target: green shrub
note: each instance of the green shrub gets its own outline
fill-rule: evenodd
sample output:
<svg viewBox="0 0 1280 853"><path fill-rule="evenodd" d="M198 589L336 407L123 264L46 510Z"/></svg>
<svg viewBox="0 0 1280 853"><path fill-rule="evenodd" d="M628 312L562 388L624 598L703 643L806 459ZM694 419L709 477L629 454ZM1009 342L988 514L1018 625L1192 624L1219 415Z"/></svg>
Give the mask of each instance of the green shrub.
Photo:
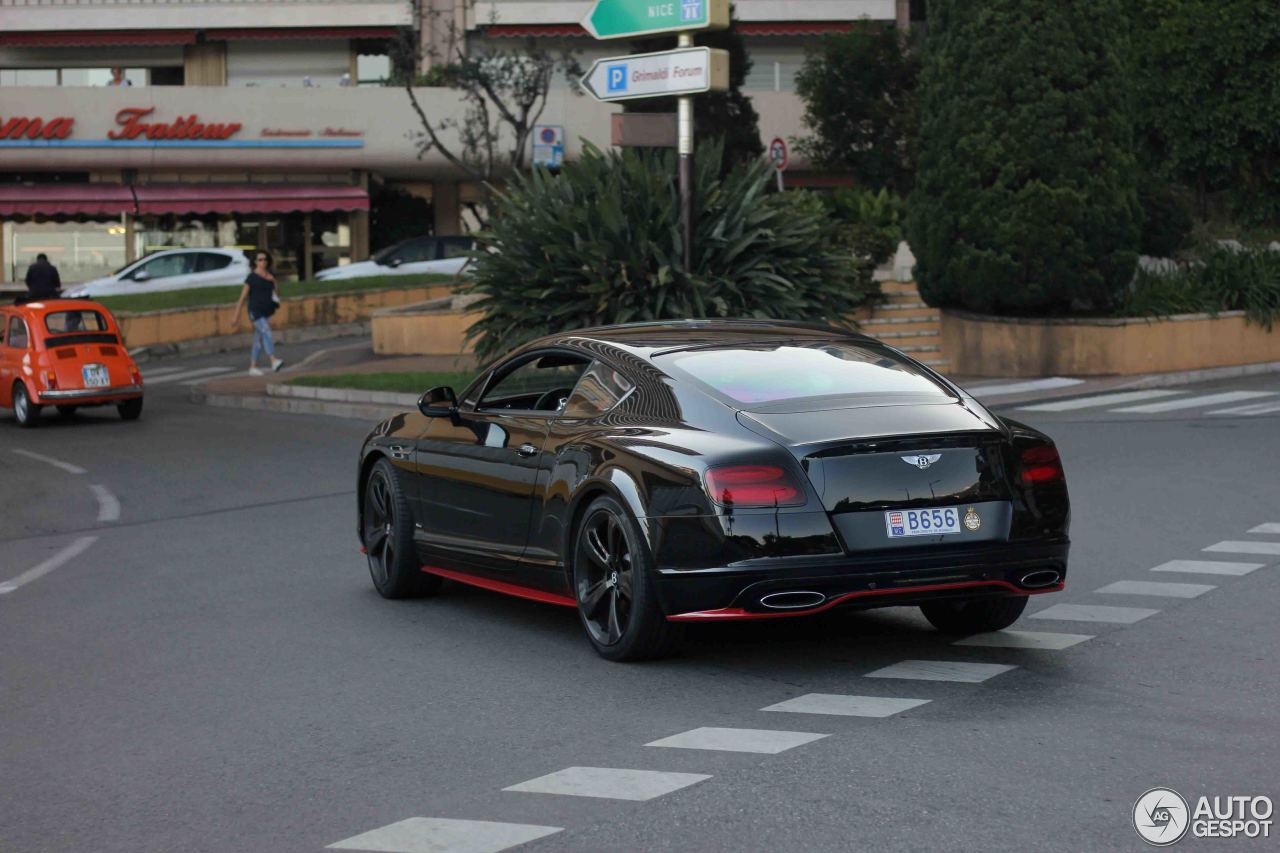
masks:
<svg viewBox="0 0 1280 853"><path fill-rule="evenodd" d="M903 237L903 226L906 216L905 202L901 196L882 188L879 192L863 189L844 188L820 197L832 217L841 224L846 243L857 257L867 258L874 267L884 263L893 255Z"/></svg>
<svg viewBox="0 0 1280 853"><path fill-rule="evenodd" d="M580 158L566 163L558 177L540 169L515 177L498 198L491 231L480 235L472 279L459 289L481 295L484 315L471 329L478 355L490 357L543 334L595 325L689 317L752 317L840 322L875 292L869 269L838 248L836 229L817 197L805 192L770 193L774 178L771 165L761 159L734 168L721 178L719 148L703 146L695 164L696 218L693 270L685 270L673 152L629 149L604 153L588 144Z"/></svg>
<svg viewBox="0 0 1280 853"><path fill-rule="evenodd" d="M1243 310L1250 321L1270 328L1280 316L1280 251L1220 246L1206 253L1203 258L1168 271L1139 270L1124 303L1118 312L1122 316L1167 316L1186 313L1216 313L1222 311Z"/></svg>
<svg viewBox="0 0 1280 853"><path fill-rule="evenodd" d="M1136 260L1139 217L1125 66L1126 29L1116 25L1123 8L1120 0L1094 0L1087 8L1057 0L932 0L921 83L919 149L914 189L908 204L908 233L922 294L931 304L1004 314L1039 315L1111 309L1122 299Z"/></svg>
<svg viewBox="0 0 1280 853"><path fill-rule="evenodd" d="M1138 198L1142 213L1142 223L1139 248L1142 254L1163 258L1170 257L1186 247L1194 224L1190 207L1184 195L1168 183L1148 176L1138 183Z"/></svg>

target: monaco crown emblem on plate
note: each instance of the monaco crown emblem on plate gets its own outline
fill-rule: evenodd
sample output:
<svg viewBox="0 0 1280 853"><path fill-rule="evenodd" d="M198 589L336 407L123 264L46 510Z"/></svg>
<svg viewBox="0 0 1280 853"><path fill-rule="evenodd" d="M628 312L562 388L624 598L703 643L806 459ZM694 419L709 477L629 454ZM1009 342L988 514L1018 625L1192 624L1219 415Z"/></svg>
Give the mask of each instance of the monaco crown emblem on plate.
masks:
<svg viewBox="0 0 1280 853"><path fill-rule="evenodd" d="M964 526L970 531L977 531L980 527L982 523L981 517L971 505L965 513L963 520Z"/></svg>

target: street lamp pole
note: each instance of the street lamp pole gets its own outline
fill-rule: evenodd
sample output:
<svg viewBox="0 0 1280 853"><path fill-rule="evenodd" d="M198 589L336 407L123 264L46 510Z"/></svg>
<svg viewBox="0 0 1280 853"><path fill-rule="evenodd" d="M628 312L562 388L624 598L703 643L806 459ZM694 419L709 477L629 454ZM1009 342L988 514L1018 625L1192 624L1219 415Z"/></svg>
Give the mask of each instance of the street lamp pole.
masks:
<svg viewBox="0 0 1280 853"><path fill-rule="evenodd" d="M683 241L683 256L686 273L691 275L693 271L693 166L694 142L693 97L685 94L677 98L677 132L678 180ZM678 36L678 47L683 48L695 46L691 32L681 32Z"/></svg>

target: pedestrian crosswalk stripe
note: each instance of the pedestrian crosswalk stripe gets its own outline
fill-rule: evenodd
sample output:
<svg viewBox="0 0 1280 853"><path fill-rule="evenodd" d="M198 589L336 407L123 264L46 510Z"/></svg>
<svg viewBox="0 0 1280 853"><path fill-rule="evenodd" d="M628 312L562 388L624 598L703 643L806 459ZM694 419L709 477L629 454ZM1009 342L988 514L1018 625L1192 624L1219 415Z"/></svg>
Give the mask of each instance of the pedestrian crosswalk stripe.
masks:
<svg viewBox="0 0 1280 853"><path fill-rule="evenodd" d="M1254 541L1223 541L1202 549L1207 552L1280 556L1280 542Z"/></svg>
<svg viewBox="0 0 1280 853"><path fill-rule="evenodd" d="M1172 560L1155 567L1151 571L1160 572L1192 573L1231 576L1242 576L1260 568L1263 568L1265 564L1238 562L1206 561L1193 560Z"/></svg>
<svg viewBox="0 0 1280 853"><path fill-rule="evenodd" d="M1269 402L1265 403L1259 403L1208 412L1209 415L1233 415L1248 416L1280 413L1280 402Z"/></svg>
<svg viewBox="0 0 1280 853"><path fill-rule="evenodd" d="M201 377L207 378L217 374L230 373L235 368L227 367L210 367L190 370L177 373L168 374L153 380L146 380L144 375L144 381L146 385L151 386L163 384Z"/></svg>
<svg viewBox="0 0 1280 853"><path fill-rule="evenodd" d="M1194 598L1216 588L1212 585L1184 583L1171 583L1147 581L1121 580L1098 589L1096 593L1161 596L1179 598Z"/></svg>
<svg viewBox="0 0 1280 853"><path fill-rule="evenodd" d="M1073 604L1056 604L1042 611L1031 614L1030 618L1059 620L1130 624L1137 622L1159 612L1155 609Z"/></svg>
<svg viewBox="0 0 1280 853"><path fill-rule="evenodd" d="M549 794L635 801L646 801L709 779L710 775L646 770L574 766L505 788L505 791Z"/></svg>
<svg viewBox="0 0 1280 853"><path fill-rule="evenodd" d="M1247 532L1251 534L1280 534L1280 522L1268 522L1256 526Z"/></svg>
<svg viewBox="0 0 1280 853"><path fill-rule="evenodd" d="M855 695L810 693L763 708L762 711L882 718L929 703L928 699L901 698Z"/></svg>
<svg viewBox="0 0 1280 853"><path fill-rule="evenodd" d="M977 634L955 641L954 645L966 646L1054 650L1062 650L1086 641L1092 639L1094 635L1063 633L1006 630Z"/></svg>
<svg viewBox="0 0 1280 853"><path fill-rule="evenodd" d="M560 832L562 828L556 827L485 821L413 817L329 845L327 849L374 851L378 853L494 853Z"/></svg>
<svg viewBox="0 0 1280 853"><path fill-rule="evenodd" d="M1058 412L1115 405L1178 395L1185 392L1164 390L1143 390L1137 391L1112 393L1019 407L1022 411Z"/></svg>
<svg viewBox="0 0 1280 853"><path fill-rule="evenodd" d="M731 728L701 727L647 743L645 746L769 754L777 754L829 736L825 734L789 731Z"/></svg>
<svg viewBox="0 0 1280 853"><path fill-rule="evenodd" d="M1110 411L1122 413L1159 413L1183 409L1205 407L1257 398L1274 396L1276 392L1246 391L1231 391L1193 397L1119 408Z"/></svg>
<svg viewBox="0 0 1280 853"><path fill-rule="evenodd" d="M1009 665L966 662L962 661L906 660L867 674L870 678L883 678L974 683L983 682L995 676L1016 668Z"/></svg>
<svg viewBox="0 0 1280 853"><path fill-rule="evenodd" d="M1042 379L990 384L968 388L969 393L981 399L1044 390L1049 390L1082 384L1085 380L1063 377L1051 377Z"/></svg>

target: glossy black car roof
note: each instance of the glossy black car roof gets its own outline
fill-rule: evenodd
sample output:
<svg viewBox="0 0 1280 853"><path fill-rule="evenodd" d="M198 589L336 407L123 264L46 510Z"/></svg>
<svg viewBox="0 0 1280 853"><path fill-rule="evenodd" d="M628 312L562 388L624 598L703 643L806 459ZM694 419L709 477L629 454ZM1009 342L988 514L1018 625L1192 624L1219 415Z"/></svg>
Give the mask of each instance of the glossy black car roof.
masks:
<svg viewBox="0 0 1280 853"><path fill-rule="evenodd" d="M648 358L666 351L695 347L783 340L809 339L814 340L844 339L869 344L878 344L874 339L852 330L821 324L772 320L740 319L702 319L646 322L587 328L545 337L530 343L527 347L593 342L619 348L639 357Z"/></svg>

